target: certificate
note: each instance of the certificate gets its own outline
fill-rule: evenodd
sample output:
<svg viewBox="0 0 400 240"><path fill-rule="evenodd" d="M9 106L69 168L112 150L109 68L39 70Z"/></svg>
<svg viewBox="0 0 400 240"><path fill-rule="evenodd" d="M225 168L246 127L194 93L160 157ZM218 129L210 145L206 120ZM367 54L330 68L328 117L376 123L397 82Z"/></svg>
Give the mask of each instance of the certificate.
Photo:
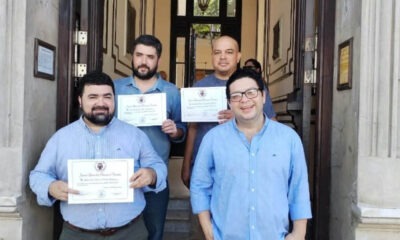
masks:
<svg viewBox="0 0 400 240"><path fill-rule="evenodd" d="M134 159L70 159L68 162L68 187L79 191L79 194L68 194L68 204L109 203L133 202L134 198L134 194L133 189L129 187L130 184L129 179L132 175L134 171Z"/></svg>
<svg viewBox="0 0 400 240"><path fill-rule="evenodd" d="M138 127L143 126L161 126L163 121L167 119L166 116L166 93L155 93L153 94L122 95L118 95L118 118L121 120Z"/></svg>
<svg viewBox="0 0 400 240"><path fill-rule="evenodd" d="M218 113L219 111L227 109L227 102L226 98L225 87L208 87L200 88L194 87L196 88L181 88L181 106L182 122L218 122Z"/></svg>

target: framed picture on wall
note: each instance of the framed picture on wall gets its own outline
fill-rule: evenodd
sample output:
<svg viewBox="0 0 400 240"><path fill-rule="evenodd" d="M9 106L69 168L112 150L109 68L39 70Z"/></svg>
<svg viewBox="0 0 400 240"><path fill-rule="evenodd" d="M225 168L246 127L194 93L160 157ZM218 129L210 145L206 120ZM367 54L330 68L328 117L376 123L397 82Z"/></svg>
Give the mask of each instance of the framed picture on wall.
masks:
<svg viewBox="0 0 400 240"><path fill-rule="evenodd" d="M35 37L34 50L34 76L37 77L46 79L50 80L54 80L55 78L55 64L56 50L55 46L52 45L36 38Z"/></svg>
<svg viewBox="0 0 400 240"><path fill-rule="evenodd" d="M338 62L337 83L337 90L341 90L350 89L352 88L352 65L353 43L353 38L351 38L341 43L338 47Z"/></svg>

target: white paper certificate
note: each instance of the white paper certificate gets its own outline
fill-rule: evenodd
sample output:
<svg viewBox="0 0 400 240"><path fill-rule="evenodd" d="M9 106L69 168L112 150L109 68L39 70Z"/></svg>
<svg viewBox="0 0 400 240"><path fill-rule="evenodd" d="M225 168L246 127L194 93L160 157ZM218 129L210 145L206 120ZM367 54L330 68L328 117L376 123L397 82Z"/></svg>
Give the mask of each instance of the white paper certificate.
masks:
<svg viewBox="0 0 400 240"><path fill-rule="evenodd" d="M68 194L68 204L107 203L133 202L134 198L134 194L133 189L129 187L129 179L132 175L134 171L134 159L73 159L68 161L68 187L79 191L81 194Z"/></svg>
<svg viewBox="0 0 400 240"><path fill-rule="evenodd" d="M123 121L127 122L137 127L142 126L161 126L163 121L167 119L166 116L166 93L155 93L153 94L122 95L118 95L118 118Z"/></svg>
<svg viewBox="0 0 400 240"><path fill-rule="evenodd" d="M201 88L194 87L196 88L181 88L181 104L182 122L218 122L218 113L219 111L227 109L227 102L226 98L225 87L209 87Z"/></svg>

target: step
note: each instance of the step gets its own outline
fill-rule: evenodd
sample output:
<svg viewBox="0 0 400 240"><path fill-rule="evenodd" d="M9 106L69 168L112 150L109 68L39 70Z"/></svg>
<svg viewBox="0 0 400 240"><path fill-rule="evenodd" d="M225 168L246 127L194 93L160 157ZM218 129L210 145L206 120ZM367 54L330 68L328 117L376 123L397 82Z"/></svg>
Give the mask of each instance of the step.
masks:
<svg viewBox="0 0 400 240"><path fill-rule="evenodd" d="M190 210L191 212L191 208L190 199L188 198L171 198L170 200L169 198L168 209L169 210Z"/></svg>
<svg viewBox="0 0 400 240"><path fill-rule="evenodd" d="M191 220L191 214L190 210L173 210L171 209L167 211L166 221L172 220L189 221Z"/></svg>
<svg viewBox="0 0 400 240"><path fill-rule="evenodd" d="M189 221L173 220L169 220L165 222L164 231L164 232L175 233L190 233L191 229L191 222Z"/></svg>
<svg viewBox="0 0 400 240"><path fill-rule="evenodd" d="M165 232L163 238L163 240L189 240L193 239L191 238L191 234L189 233L181 233L169 232Z"/></svg>

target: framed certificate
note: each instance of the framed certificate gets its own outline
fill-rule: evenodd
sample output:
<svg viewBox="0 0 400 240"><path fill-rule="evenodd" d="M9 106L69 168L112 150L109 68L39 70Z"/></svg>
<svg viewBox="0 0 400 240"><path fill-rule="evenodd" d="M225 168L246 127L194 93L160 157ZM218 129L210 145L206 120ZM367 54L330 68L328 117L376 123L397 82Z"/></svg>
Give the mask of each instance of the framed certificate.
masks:
<svg viewBox="0 0 400 240"><path fill-rule="evenodd" d="M182 122L218 122L218 113L219 111L227 109L227 102L226 98L225 87L209 87L200 88L181 88L181 114Z"/></svg>
<svg viewBox="0 0 400 240"><path fill-rule="evenodd" d="M134 190L128 186L130 185L129 178L133 175L134 169L134 159L70 159L68 162L68 187L79 191L79 194L68 194L68 204L111 203L134 202Z"/></svg>
<svg viewBox="0 0 400 240"><path fill-rule="evenodd" d="M352 87L352 66L353 38L351 38L339 44L338 55L338 63L337 84L337 89L340 90L351 89Z"/></svg>
<svg viewBox="0 0 400 240"><path fill-rule="evenodd" d="M34 56L34 76L50 80L54 80L55 78L55 52L56 48L52 45L36 38L35 37Z"/></svg>

